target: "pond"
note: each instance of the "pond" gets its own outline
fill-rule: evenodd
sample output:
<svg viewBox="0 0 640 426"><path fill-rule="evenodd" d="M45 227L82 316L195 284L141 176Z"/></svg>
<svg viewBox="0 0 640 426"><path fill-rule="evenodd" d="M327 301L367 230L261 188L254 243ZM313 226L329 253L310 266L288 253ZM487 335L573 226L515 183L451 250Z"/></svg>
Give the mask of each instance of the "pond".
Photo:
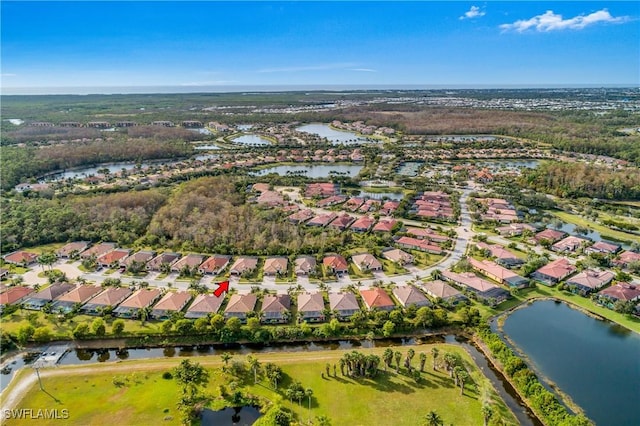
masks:
<svg viewBox="0 0 640 426"><path fill-rule="evenodd" d="M323 178L328 177L332 174L339 175L343 175L351 177L357 176L364 166L358 165L343 164L341 165L304 165L276 166L267 168L252 172L250 174L261 176L273 173L283 176L300 174L301 175L312 178Z"/></svg>
<svg viewBox="0 0 640 426"><path fill-rule="evenodd" d="M547 300L536 302L509 315L504 322L503 331L514 343L518 349L527 355L534 369L555 384L585 411L586 415L598 425L618 426L640 424L640 412L637 408L637 400L640 393L640 335L614 324L593 318L562 303Z"/></svg>
<svg viewBox="0 0 640 426"><path fill-rule="evenodd" d="M532 169L538 167L539 163L539 160L532 159L530 160L508 160L478 160L473 163L476 167L481 167L490 169L491 171L510 170L516 170L524 168Z"/></svg>
<svg viewBox="0 0 640 426"><path fill-rule="evenodd" d="M80 168L59 172L55 172L46 176L42 181L56 181L70 179L84 178L97 175L99 170L108 169L110 173L117 173L124 169L128 171L132 170L136 167L136 163L132 162L122 162L118 163L101 164L97 166ZM149 164L142 163L141 166L144 167L148 166Z"/></svg>
<svg viewBox="0 0 640 426"><path fill-rule="evenodd" d="M249 426L256 422L257 419L262 416L262 415L257 408L249 406L245 406L243 407L231 407L216 411L209 409L203 409L201 415L201 426Z"/></svg>
<svg viewBox="0 0 640 426"><path fill-rule="evenodd" d="M195 145L194 148L196 150L216 150L221 149L219 146L215 145L208 144L206 145Z"/></svg>
<svg viewBox="0 0 640 426"><path fill-rule="evenodd" d="M340 131L332 128L327 124L317 123L305 125L296 128L297 131L319 135L321 137L326 138L333 144L343 144L347 145L354 144L370 143L372 141L367 138L348 131Z"/></svg>
<svg viewBox="0 0 640 426"><path fill-rule="evenodd" d="M400 201L404 198L404 194L401 192L376 192L360 191L359 197L365 197L378 200L387 199Z"/></svg>
<svg viewBox="0 0 640 426"><path fill-rule="evenodd" d="M630 249L630 245L619 242L611 241L604 239L599 232L591 230L590 229L588 233L584 234L577 233L575 230L576 229L576 225L568 223L563 223L559 229L564 232L568 233L568 234L577 236L582 238L586 238L591 240L595 242L602 241L609 242L620 245L622 248L627 250ZM633 239L633 236L630 235L629 239ZM556 229L555 227L551 229Z"/></svg>
<svg viewBox="0 0 640 426"><path fill-rule="evenodd" d="M264 138L254 134L246 134L232 139L232 142L242 144L254 146L259 146L272 145L272 142Z"/></svg>

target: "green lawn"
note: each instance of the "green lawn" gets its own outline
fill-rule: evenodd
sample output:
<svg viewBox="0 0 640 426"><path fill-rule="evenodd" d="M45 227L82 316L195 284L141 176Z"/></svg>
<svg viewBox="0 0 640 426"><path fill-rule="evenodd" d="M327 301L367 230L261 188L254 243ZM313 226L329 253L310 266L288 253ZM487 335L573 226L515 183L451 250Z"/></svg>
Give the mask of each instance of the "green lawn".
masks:
<svg viewBox="0 0 640 426"><path fill-rule="evenodd" d="M383 259L381 258L380 260L383 266L383 271L388 275L405 274L409 272L406 269L399 265L387 259Z"/></svg>
<svg viewBox="0 0 640 426"><path fill-rule="evenodd" d="M607 226L596 223L578 215L562 211L548 211L565 222L586 227L598 232L603 238L611 238L620 241L638 241L638 237L634 235L611 229Z"/></svg>
<svg viewBox="0 0 640 426"><path fill-rule="evenodd" d="M53 314L47 315L40 311L33 311L20 309L15 312L2 317L2 327L3 331L14 334L24 325L31 324L35 327L47 326L54 337L64 339L71 338L71 333L76 326L80 323L85 322L89 324L97 317L86 315L78 315L69 320L59 319L57 314ZM140 320L132 320L124 319L125 323L125 334L155 334L160 332L160 326L161 322L152 321L148 321L143 325ZM107 336L111 336L111 324L116 318L105 318L106 326Z"/></svg>
<svg viewBox="0 0 640 426"><path fill-rule="evenodd" d="M355 379L341 376L339 367L337 377L321 378L326 363L336 364L345 351L331 351L255 354L261 363L273 362L282 367L284 375L277 392L265 381L254 384L252 378L238 381L243 391L275 401L281 400L284 406L292 410L300 422L319 415L329 416L333 425L420 425L427 412L433 410L438 412L446 424L467 425L482 425L481 397L490 401L507 425L518 424L464 350L460 346L438 344L441 356L446 352L458 352L472 377L462 395L447 374L432 369L431 345L413 346L416 355L412 363L417 368L420 351L428 355L425 371L419 384L404 374L403 368L398 375L395 371L381 371L376 379ZM179 424L179 415L176 410L178 387L174 380L163 379L161 375L179 363L180 359L174 358L92 365L92 372L83 371L85 366L63 367L43 372L43 387L49 393L41 392L35 382L17 408L68 409L70 418L65 424L110 424L117 418L119 424ZM193 358L210 369L210 381L205 391L214 398L212 406L220 406L218 386L222 384L229 388L230 378L219 370L221 362L219 356ZM284 390L293 379L301 382L302 386L313 390L310 414L306 397L301 406L294 400L292 404L284 395ZM384 348L360 349L360 352L382 354ZM10 420L3 424L19 425L27 422ZM396 347L404 356L409 347ZM234 360L245 360L245 356L234 356ZM113 382L122 382L123 386L116 386ZM52 419L51 424L61 422ZM39 424L50 424L43 420Z"/></svg>

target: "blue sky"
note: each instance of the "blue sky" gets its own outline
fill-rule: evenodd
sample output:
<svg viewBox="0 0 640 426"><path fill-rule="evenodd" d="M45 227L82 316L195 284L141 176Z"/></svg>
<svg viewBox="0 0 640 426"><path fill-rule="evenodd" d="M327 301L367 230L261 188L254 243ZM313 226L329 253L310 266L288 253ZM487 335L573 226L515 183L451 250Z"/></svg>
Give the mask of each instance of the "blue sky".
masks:
<svg viewBox="0 0 640 426"><path fill-rule="evenodd" d="M325 85L426 85L515 86L640 84L640 2L523 2L519 1L473 2L178 2L19 2L1 1L1 65L3 90L20 87L115 86L169 86Z"/></svg>

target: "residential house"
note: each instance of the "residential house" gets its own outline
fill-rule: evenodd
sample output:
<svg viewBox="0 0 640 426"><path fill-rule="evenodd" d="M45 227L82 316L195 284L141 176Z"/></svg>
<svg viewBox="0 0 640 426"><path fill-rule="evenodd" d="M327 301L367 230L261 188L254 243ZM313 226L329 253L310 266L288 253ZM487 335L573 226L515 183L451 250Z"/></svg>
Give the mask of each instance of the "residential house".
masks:
<svg viewBox="0 0 640 426"><path fill-rule="evenodd" d="M136 318L140 316L140 312L144 309L150 308L162 294L159 289L142 288L136 291L120 304L113 312L116 316L126 318Z"/></svg>
<svg viewBox="0 0 640 426"><path fill-rule="evenodd" d="M524 263L524 260L519 258L513 253L500 245L494 244L489 244L482 242L478 242L476 245L478 249L483 250L487 250L491 257L495 258L495 262L503 266L508 267L514 267Z"/></svg>
<svg viewBox="0 0 640 426"><path fill-rule="evenodd" d="M395 297L404 308L406 308L412 305L417 306L415 307L431 306L431 302L427 299L425 295L413 286L409 285L399 286L394 288L392 292Z"/></svg>
<svg viewBox="0 0 640 426"><path fill-rule="evenodd" d="M357 197L353 197L348 200L344 204L343 208L349 211L354 212L363 204L365 200L363 198Z"/></svg>
<svg viewBox="0 0 640 426"><path fill-rule="evenodd" d="M315 213L310 209L305 209L294 213L289 216L288 219L291 223L298 224L304 223L315 216Z"/></svg>
<svg viewBox="0 0 640 426"><path fill-rule="evenodd" d="M102 287L95 285L79 285L70 291L56 298L52 306L52 311L68 313L72 311L74 307L83 305L103 290Z"/></svg>
<svg viewBox="0 0 640 426"><path fill-rule="evenodd" d="M324 299L322 293L300 293L297 298L297 307L299 318L300 320L308 322L321 322L325 320L325 312Z"/></svg>
<svg viewBox="0 0 640 426"><path fill-rule="evenodd" d="M373 226L372 231L375 232L380 232L391 233L393 229L397 222L397 220L390 218L382 218Z"/></svg>
<svg viewBox="0 0 640 426"><path fill-rule="evenodd" d="M31 294L34 292L34 289L29 287L23 286L13 286L15 287L10 287L5 291L0 294L0 312L2 312L6 306L17 304L21 302Z"/></svg>
<svg viewBox="0 0 640 426"><path fill-rule="evenodd" d="M151 314L152 317L159 320L169 319L173 313L181 312L193 297L189 292L181 291L177 292L167 292L153 307Z"/></svg>
<svg viewBox="0 0 640 426"><path fill-rule="evenodd" d="M580 248L590 243L590 240L585 239L574 236L567 236L567 237L555 243L551 246L551 250L562 253L571 253L575 252Z"/></svg>
<svg viewBox="0 0 640 426"><path fill-rule="evenodd" d="M396 239L395 241L399 246L404 248L426 252L434 254L442 254L443 250L439 246L431 244L428 241L405 236Z"/></svg>
<svg viewBox="0 0 640 426"><path fill-rule="evenodd" d="M332 221L329 223L328 227L337 229L343 231L349 227L355 220L355 218L345 213L339 215Z"/></svg>
<svg viewBox="0 0 640 426"><path fill-rule="evenodd" d="M225 255L219 255L217 254L210 257L206 260L199 266L198 270L200 274L217 275L221 273L227 266L230 262L231 256Z"/></svg>
<svg viewBox="0 0 640 426"><path fill-rule="evenodd" d="M258 257L252 257L242 256L237 258L235 262L231 265L229 273L232 275L238 276L252 273L256 269L258 261Z"/></svg>
<svg viewBox="0 0 640 426"><path fill-rule="evenodd" d="M305 276L310 274L315 271L316 265L316 259L311 256L298 256L295 261L295 276Z"/></svg>
<svg viewBox="0 0 640 426"><path fill-rule="evenodd" d="M321 214L317 215L305 223L307 224L305 225L310 226L325 227L338 216L337 215L336 213L330 212L332 213Z"/></svg>
<svg viewBox="0 0 640 426"><path fill-rule="evenodd" d="M330 310L336 314L338 320L343 321L349 320L355 313L361 310L355 295L349 291L344 293L329 293L329 298Z"/></svg>
<svg viewBox="0 0 640 426"><path fill-rule="evenodd" d="M38 257L37 254L21 250L20 251L16 251L6 255L3 257L6 263L12 264L25 267L30 265L36 262Z"/></svg>
<svg viewBox="0 0 640 426"><path fill-rule="evenodd" d="M352 231L359 232L366 232L370 230L375 223L375 219L371 217L367 216L362 216L353 222L350 228Z"/></svg>
<svg viewBox="0 0 640 426"><path fill-rule="evenodd" d="M613 272L605 270L587 269L566 280L566 284L576 286L579 292L584 295L597 290L609 284L613 280L615 276Z"/></svg>
<svg viewBox="0 0 640 426"><path fill-rule="evenodd" d="M422 287L428 295L436 300L442 300L452 304L456 304L461 301L466 300L466 298L460 291L443 281L438 280L422 283Z"/></svg>
<svg viewBox="0 0 640 426"><path fill-rule="evenodd" d="M275 275L286 275L288 268L288 259L285 257L270 257L265 259L264 268L263 266L264 275L274 276Z"/></svg>
<svg viewBox="0 0 640 426"><path fill-rule="evenodd" d="M548 241L550 243L554 243L558 241L567 235L565 232L548 228L534 235L533 240L534 244L540 244L544 241Z"/></svg>
<svg viewBox="0 0 640 426"><path fill-rule="evenodd" d="M180 254L172 252L165 252L158 255L149 261L146 266L146 269L150 271L161 271L165 267L170 269L171 265L180 258Z"/></svg>
<svg viewBox="0 0 640 426"><path fill-rule="evenodd" d="M528 286L529 280L501 266L494 262L487 260L479 261L473 258L468 258L469 263L474 270L501 284L507 285L511 288L523 288Z"/></svg>
<svg viewBox="0 0 640 426"><path fill-rule="evenodd" d="M379 309L378 310L390 311L394 309L395 305L390 296L382 288L374 287L367 290L358 290L365 304L369 310Z"/></svg>
<svg viewBox="0 0 640 426"><path fill-rule="evenodd" d="M346 201L346 197L345 197L341 195L332 195L332 196L325 198L321 200L317 201L316 206L319 208L325 208L339 204L343 203Z"/></svg>
<svg viewBox="0 0 640 426"><path fill-rule="evenodd" d="M25 309L38 310L42 309L46 304L54 301L58 297L68 292L74 288L73 284L65 283L57 283L43 289L32 295L28 299L24 301L23 306Z"/></svg>
<svg viewBox="0 0 640 426"><path fill-rule="evenodd" d="M171 266L171 271L180 273L184 270L188 269L190 271L197 271L199 266L203 263L204 256L197 254L189 254L175 261Z"/></svg>
<svg viewBox="0 0 640 426"><path fill-rule="evenodd" d="M89 246L91 242L83 241L77 241L75 242L71 242L56 251L56 255L60 258L67 259L76 257L81 253L85 251Z"/></svg>
<svg viewBox="0 0 640 426"><path fill-rule="evenodd" d="M3 279L9 276L10 272L10 270L5 268L0 268L0 279Z"/></svg>
<svg viewBox="0 0 640 426"><path fill-rule="evenodd" d="M114 308L116 307L132 294L132 290L126 287L109 287L89 301L81 308L84 313L91 315L99 315L105 308Z"/></svg>
<svg viewBox="0 0 640 426"><path fill-rule="evenodd" d="M490 282L479 277L472 273L468 272L458 274L454 272L446 270L442 272L442 276L446 279L476 294L479 299L488 300L492 300L499 303L507 299L510 295L508 291Z"/></svg>
<svg viewBox="0 0 640 426"><path fill-rule="evenodd" d="M382 257L395 263L401 266L409 265L414 262L414 256L400 249L389 248L382 251Z"/></svg>
<svg viewBox="0 0 640 426"><path fill-rule="evenodd" d="M628 268L632 263L636 263L640 262L640 254L632 251L625 251L619 255L617 259L613 260L613 264L620 267L624 268Z"/></svg>
<svg viewBox="0 0 640 426"><path fill-rule="evenodd" d="M97 260L98 265L105 268L115 267L119 266L121 261L130 255L130 250L126 249L115 249L98 257Z"/></svg>
<svg viewBox="0 0 640 426"><path fill-rule="evenodd" d="M516 209L504 199L488 198L480 198L476 200L486 206L486 212L481 215L482 221L495 221L506 224L519 220Z"/></svg>
<svg viewBox="0 0 640 426"><path fill-rule="evenodd" d="M80 257L83 259L87 259L93 257L97 258L113 250L117 247L115 243L108 242L105 242L92 246L80 253Z"/></svg>
<svg viewBox="0 0 640 426"><path fill-rule="evenodd" d="M216 314L220 308L224 300L224 296L219 297L212 294L199 294L194 300L185 313L185 318L190 319L194 319L206 317L211 314Z"/></svg>
<svg viewBox="0 0 640 426"><path fill-rule="evenodd" d="M401 202L397 201L389 200L391 201L387 201L382 204L382 208L380 210L380 214L385 215L390 215L394 213L397 209L399 207L400 203Z"/></svg>
<svg viewBox="0 0 640 426"><path fill-rule="evenodd" d="M360 254L356 254L351 257L352 261L357 268L362 272L373 271L378 271L382 270L382 266L381 262L372 255L368 253L362 253Z"/></svg>
<svg viewBox="0 0 640 426"><path fill-rule="evenodd" d="M144 265L151 260L155 256L155 252L151 251L146 251L142 250L144 251L139 251L127 257L120 262L121 266L123 266L127 268L131 266L134 262L139 265Z"/></svg>
<svg viewBox="0 0 640 426"><path fill-rule="evenodd" d="M549 285L555 284L576 272L577 268L573 265L565 258L558 258L532 273L532 277L537 280Z"/></svg>
<svg viewBox="0 0 640 426"><path fill-rule="evenodd" d="M327 271L337 274L346 273L348 272L348 264L344 257L338 254L329 255L325 256L323 260L323 264Z"/></svg>
<svg viewBox="0 0 640 426"><path fill-rule="evenodd" d="M232 294L224 312L224 317L227 319L233 317L239 318L242 323L246 322L248 313L254 311L257 300L257 295L249 293L251 294Z"/></svg>
<svg viewBox="0 0 640 426"><path fill-rule="evenodd" d="M603 299L607 299L613 303L618 302L640 301L640 286L632 283L626 283L622 282L602 290L598 292L599 298Z"/></svg>
<svg viewBox="0 0 640 426"><path fill-rule="evenodd" d="M318 197L327 197L332 195L336 195L339 191L338 185L334 183L325 182L323 183L313 183L307 184L305 191L305 196L309 198Z"/></svg>
<svg viewBox="0 0 640 426"><path fill-rule="evenodd" d="M261 322L266 323L287 323L290 317L291 300L289 294L280 294L278 295L265 295L263 299L261 311Z"/></svg>
<svg viewBox="0 0 640 426"><path fill-rule="evenodd" d="M441 243L446 241L450 238L444 236L437 233L433 230L429 228L406 227L406 231L407 235L412 236L418 239L431 241L437 243Z"/></svg>
<svg viewBox="0 0 640 426"><path fill-rule="evenodd" d="M506 237L520 236L524 231L535 232L536 228L531 225L523 223L512 223L505 226L499 227L495 229L501 236Z"/></svg>
<svg viewBox="0 0 640 426"><path fill-rule="evenodd" d="M588 247L585 249L585 253L591 254L591 253L614 254L618 252L621 248L620 245L602 241L599 241Z"/></svg>
<svg viewBox="0 0 640 426"><path fill-rule="evenodd" d="M256 203L260 205L273 207L278 206L283 206L287 204L284 199L282 194L276 191L263 191L256 199Z"/></svg>

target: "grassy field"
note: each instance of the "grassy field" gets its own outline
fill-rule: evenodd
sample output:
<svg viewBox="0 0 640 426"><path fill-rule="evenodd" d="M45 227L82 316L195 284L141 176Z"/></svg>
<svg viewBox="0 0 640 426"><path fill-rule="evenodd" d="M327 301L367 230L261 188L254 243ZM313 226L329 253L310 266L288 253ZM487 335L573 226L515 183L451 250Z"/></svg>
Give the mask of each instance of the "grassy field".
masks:
<svg viewBox="0 0 640 426"><path fill-rule="evenodd" d="M620 241L638 241L638 237L621 231L611 229L608 227L588 220L581 216L561 211L551 211L549 212L565 222L589 228L599 233L603 238L611 238Z"/></svg>
<svg viewBox="0 0 640 426"><path fill-rule="evenodd" d="M336 377L320 377L326 363L336 364L345 351L330 351L257 354L260 363L273 362L282 367L284 375L277 392L264 381L254 384L252 378L241 382L242 391L282 403L293 411L300 422L321 415L329 416L333 425L419 425L429 409L437 411L446 424L469 425L482 425L481 399L489 400L506 424L517 424L515 419L464 350L460 346L439 344L440 353L453 352L460 354L474 381L466 386L463 396L446 373L432 370L431 345L420 345L412 347L417 352L412 365L418 366L418 354L423 351L428 357L422 382L417 383L400 371L381 372L376 379L355 379L341 376L339 367ZM179 364L180 359L155 359L92 365L90 373L87 366L63 367L43 372L42 382L47 393L40 391L35 381L17 408L68 409L70 418L65 424L109 424L118 418L118 424L179 424L179 416L176 409L178 387L175 381L163 379L161 374ZM210 380L205 392L214 399L212 406L220 406L218 385L229 386L229 376L220 372L220 356L208 357L198 357L194 360L211 369ZM313 389L310 413L306 397L300 406L297 401L290 402L284 395L284 390L292 380L298 380L304 387ZM361 349L361 352L382 354L383 348ZM9 420L5 425L19 425L29 423L25 421ZM410 347L395 347L404 355ZM235 356L233 360L245 360L244 356ZM116 381L124 384L116 387ZM43 420L38 424L49 424Z"/></svg>

